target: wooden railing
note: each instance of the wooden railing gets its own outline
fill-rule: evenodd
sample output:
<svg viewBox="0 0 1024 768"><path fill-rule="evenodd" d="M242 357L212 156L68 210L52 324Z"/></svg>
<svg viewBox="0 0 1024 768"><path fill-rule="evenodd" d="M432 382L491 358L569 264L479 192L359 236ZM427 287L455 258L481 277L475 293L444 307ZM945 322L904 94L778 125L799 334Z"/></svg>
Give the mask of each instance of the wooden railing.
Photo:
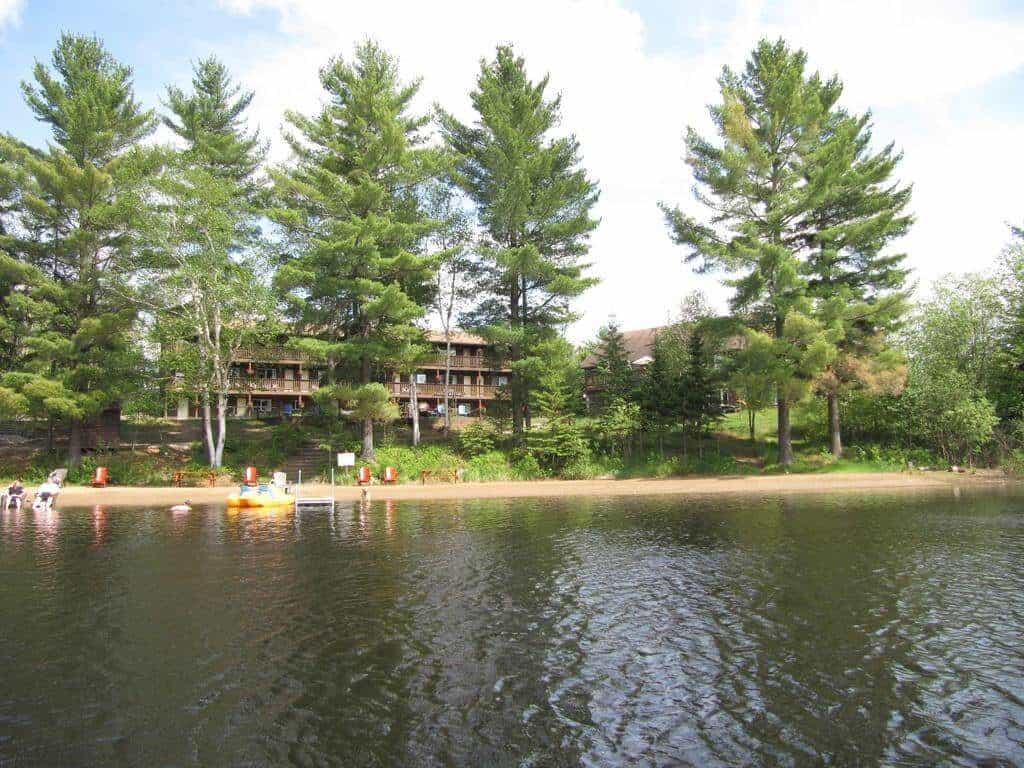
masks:
<svg viewBox="0 0 1024 768"><path fill-rule="evenodd" d="M448 396L453 398L494 399L503 395L503 388L491 385L463 384L452 383L448 385ZM444 397L445 388L444 384L417 384L417 396L431 398ZM408 398L411 397L411 385L407 382L391 382L389 386L392 395Z"/></svg>
<svg viewBox="0 0 1024 768"><path fill-rule="evenodd" d="M504 363L500 361L495 361L483 355L451 355L451 369L492 370L505 370ZM444 370L446 356L442 353L426 360L421 367Z"/></svg>
<svg viewBox="0 0 1024 768"><path fill-rule="evenodd" d="M238 351L234 359L238 361L246 361L270 363L287 361L312 362L311 356L298 350L282 346L243 346Z"/></svg>
<svg viewBox="0 0 1024 768"><path fill-rule="evenodd" d="M309 393L317 389L320 385L319 380L251 377L236 377L229 380L229 384L231 391L255 394L270 394Z"/></svg>

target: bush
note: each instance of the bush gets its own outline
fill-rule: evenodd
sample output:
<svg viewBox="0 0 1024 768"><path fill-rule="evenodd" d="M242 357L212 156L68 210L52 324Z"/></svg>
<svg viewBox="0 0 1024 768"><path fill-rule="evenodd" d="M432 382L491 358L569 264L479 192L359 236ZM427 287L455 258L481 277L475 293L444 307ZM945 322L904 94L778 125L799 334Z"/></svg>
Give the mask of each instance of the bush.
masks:
<svg viewBox="0 0 1024 768"><path fill-rule="evenodd" d="M488 453L494 449L497 443L498 435L496 428L490 421L480 420L465 427L459 434L459 445L464 455L471 456Z"/></svg>
<svg viewBox="0 0 1024 768"><path fill-rule="evenodd" d="M467 481L494 481L509 480L514 478L514 471L506 455L499 451L490 451L477 454L467 459L464 465L463 479Z"/></svg>
<svg viewBox="0 0 1024 768"><path fill-rule="evenodd" d="M512 462L512 473L514 478L520 480L530 480L542 478L545 474L537 460L531 453L522 453Z"/></svg>

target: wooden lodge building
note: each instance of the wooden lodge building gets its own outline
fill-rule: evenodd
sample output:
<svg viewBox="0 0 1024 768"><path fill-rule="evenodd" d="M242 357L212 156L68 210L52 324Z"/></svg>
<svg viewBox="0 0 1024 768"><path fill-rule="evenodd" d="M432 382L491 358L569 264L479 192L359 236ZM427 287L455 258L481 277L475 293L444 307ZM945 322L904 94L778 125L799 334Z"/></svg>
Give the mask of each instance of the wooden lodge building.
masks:
<svg viewBox="0 0 1024 768"><path fill-rule="evenodd" d="M231 417L279 417L301 412L312 404L311 393L320 387L322 371L319 365L304 353L281 346L243 348L232 364L228 409ZM484 415L496 400L502 399L511 374L507 367L494 363L488 352L488 345L480 336L454 330L451 334L450 378L447 386L452 415L471 417ZM434 349L433 355L415 373L419 409L423 415L442 415L444 407L445 341L443 332L427 331L427 338ZM411 386L408 374L390 373L384 382L399 405L408 414L411 402ZM185 396L178 399L175 416L181 420L201 416L200 407Z"/></svg>

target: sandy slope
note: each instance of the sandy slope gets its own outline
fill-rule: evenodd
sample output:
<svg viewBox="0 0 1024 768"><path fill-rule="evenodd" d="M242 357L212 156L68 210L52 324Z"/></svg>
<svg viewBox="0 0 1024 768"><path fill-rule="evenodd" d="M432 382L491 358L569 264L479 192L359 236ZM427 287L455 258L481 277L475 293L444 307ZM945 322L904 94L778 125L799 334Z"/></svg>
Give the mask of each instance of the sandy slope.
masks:
<svg viewBox="0 0 1024 768"><path fill-rule="evenodd" d="M647 480L544 481L380 486L375 484L368 492L372 501L388 500L593 496L659 495L663 494L702 495L723 493L766 494L824 492L847 492L901 489L936 489L981 484L1005 484L1001 477L993 474L957 475L946 473L838 473L770 476L733 476ZM61 494L59 506L173 504L187 498L196 503L210 503L223 501L232 488L158 488L112 487L104 489L69 487ZM362 490L354 487L337 487L336 498L343 501L359 499ZM327 496L330 492L330 486L308 484L301 489L302 496Z"/></svg>

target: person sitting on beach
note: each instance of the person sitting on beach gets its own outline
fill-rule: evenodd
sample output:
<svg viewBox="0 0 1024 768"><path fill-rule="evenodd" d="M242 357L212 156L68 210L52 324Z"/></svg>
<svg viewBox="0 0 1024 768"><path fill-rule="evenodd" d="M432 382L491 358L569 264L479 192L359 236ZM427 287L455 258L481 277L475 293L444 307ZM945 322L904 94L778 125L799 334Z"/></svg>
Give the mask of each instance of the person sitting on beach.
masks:
<svg viewBox="0 0 1024 768"><path fill-rule="evenodd" d="M0 506L5 510L13 505L16 509L20 508L24 500L25 489L20 480L16 479L12 483L0 497Z"/></svg>
<svg viewBox="0 0 1024 768"><path fill-rule="evenodd" d="M55 497L60 493L61 489L60 485L55 482L52 477L47 479L44 483L39 486L36 492L36 497L43 500Z"/></svg>

